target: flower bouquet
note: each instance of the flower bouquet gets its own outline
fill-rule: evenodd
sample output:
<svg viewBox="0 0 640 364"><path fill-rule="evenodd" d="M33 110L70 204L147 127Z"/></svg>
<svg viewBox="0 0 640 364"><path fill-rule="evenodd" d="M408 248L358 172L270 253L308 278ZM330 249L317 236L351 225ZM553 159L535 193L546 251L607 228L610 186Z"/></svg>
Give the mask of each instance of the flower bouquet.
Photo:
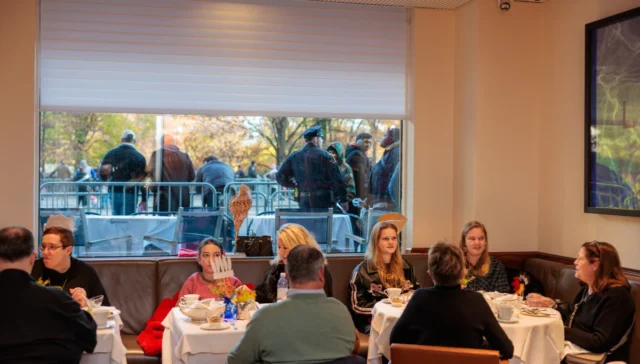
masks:
<svg viewBox="0 0 640 364"><path fill-rule="evenodd" d="M256 295L255 291L246 285L243 285L235 290L234 296L232 300L237 306L237 318L240 320L249 320L251 317L250 311L254 311L257 307L255 303Z"/></svg>

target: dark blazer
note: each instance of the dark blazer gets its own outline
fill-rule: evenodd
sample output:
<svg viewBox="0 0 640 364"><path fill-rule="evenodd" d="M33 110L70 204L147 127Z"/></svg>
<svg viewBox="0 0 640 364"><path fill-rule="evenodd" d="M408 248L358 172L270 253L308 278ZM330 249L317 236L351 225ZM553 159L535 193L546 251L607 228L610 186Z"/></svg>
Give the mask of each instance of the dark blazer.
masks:
<svg viewBox="0 0 640 364"><path fill-rule="evenodd" d="M487 348L483 340L483 336L487 340L490 348L499 351L502 359L510 359L513 355L513 344L499 324L493 313L482 295L476 292L462 290L459 285L451 286L438 285L431 288L421 289L415 292L404 311L392 330L390 338L391 344L396 343L467 348Z"/></svg>

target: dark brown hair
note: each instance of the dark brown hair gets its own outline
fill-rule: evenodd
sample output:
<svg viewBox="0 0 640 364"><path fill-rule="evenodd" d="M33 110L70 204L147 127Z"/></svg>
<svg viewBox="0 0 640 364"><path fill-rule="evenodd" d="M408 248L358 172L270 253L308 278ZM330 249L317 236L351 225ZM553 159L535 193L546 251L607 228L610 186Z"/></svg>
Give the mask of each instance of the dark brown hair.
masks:
<svg viewBox="0 0 640 364"><path fill-rule="evenodd" d="M593 242L585 242L582 246L585 250L585 255L590 264L599 261L599 265L595 273L595 279L593 283L593 290L598 293L602 292L605 288L610 287L623 286L629 288L630 284L624 275L622 271L619 255L615 247L606 242L591 241Z"/></svg>
<svg viewBox="0 0 640 364"><path fill-rule="evenodd" d="M59 237L63 247L74 246L75 242L74 233L69 230L55 226L47 228L43 231L43 237L47 235L56 235Z"/></svg>
<svg viewBox="0 0 640 364"><path fill-rule="evenodd" d="M429 249L428 260L428 268L431 275L436 284L443 285L453 285L460 284L465 268L465 261L464 254L459 247L449 243L443 242L438 242Z"/></svg>
<svg viewBox="0 0 640 364"><path fill-rule="evenodd" d="M459 245L463 252L466 254L467 249L466 244L466 237L469 232L473 229L478 228L482 229L485 236L485 250L479 260L472 266L466 261L467 268L471 274L482 277L487 275L489 271L490 265L490 257L488 251L488 236L487 231L484 225L477 221L470 221L465 225L461 234L461 237Z"/></svg>

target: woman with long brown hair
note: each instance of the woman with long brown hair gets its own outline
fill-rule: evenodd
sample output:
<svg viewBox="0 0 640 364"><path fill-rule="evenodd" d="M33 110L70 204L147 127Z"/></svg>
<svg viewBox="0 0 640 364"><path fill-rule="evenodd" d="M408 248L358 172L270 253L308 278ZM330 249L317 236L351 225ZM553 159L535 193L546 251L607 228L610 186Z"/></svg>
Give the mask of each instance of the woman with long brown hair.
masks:
<svg viewBox="0 0 640 364"><path fill-rule="evenodd" d="M372 230L364 261L354 268L350 281L351 306L355 314L356 329L368 335L370 330L371 310L376 303L388 296L383 291L388 288L400 288L404 291L412 290L420 288L413 268L407 261L402 258L398 242L398 228L392 222L384 221L376 223Z"/></svg>
<svg viewBox="0 0 640 364"><path fill-rule="evenodd" d="M508 293L510 290L504 265L497 259L489 255L488 250L488 236L486 228L483 224L477 221L469 221L464 227L461 234L460 243L460 247L465 255L467 274L464 280L465 288L471 290L476 291L499 292Z"/></svg>
<svg viewBox="0 0 640 364"><path fill-rule="evenodd" d="M613 351L606 357L606 361L628 361L629 344L622 343L622 338L628 336L635 314L635 307L633 299L630 293L630 284L623 274L619 256L614 246L605 242L592 241L582 244L574 264L576 269L575 276L585 285L577 294L572 305L567 305L553 299L535 294L527 295L527 301L534 301L537 305L558 308L565 320L565 340L583 349L593 353L605 353Z"/></svg>

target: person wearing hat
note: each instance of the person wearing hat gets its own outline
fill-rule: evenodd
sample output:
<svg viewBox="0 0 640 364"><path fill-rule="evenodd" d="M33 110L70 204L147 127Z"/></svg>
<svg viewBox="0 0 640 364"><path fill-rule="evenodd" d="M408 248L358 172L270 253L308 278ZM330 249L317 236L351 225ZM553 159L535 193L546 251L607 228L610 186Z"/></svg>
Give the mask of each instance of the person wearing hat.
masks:
<svg viewBox="0 0 640 364"><path fill-rule="evenodd" d="M146 159L134 146L136 140L134 131L126 130L122 133L121 144L117 147L107 152L100 167L100 176L103 181L118 182L134 182L142 180L145 176ZM126 188L122 186L117 186L112 188L113 204L113 215L129 215L135 213L137 201L137 189L133 187ZM146 210L146 194L142 193L141 209Z"/></svg>
<svg viewBox="0 0 640 364"><path fill-rule="evenodd" d="M276 174L276 180L282 186L290 188L298 188L299 204L300 208L326 208L333 207L336 202L342 203L344 209L348 209L346 188L348 184L339 169L335 159L326 151L322 149L323 136L321 126L315 126L306 130L303 134L306 144L302 149L291 154L284 162Z"/></svg>

